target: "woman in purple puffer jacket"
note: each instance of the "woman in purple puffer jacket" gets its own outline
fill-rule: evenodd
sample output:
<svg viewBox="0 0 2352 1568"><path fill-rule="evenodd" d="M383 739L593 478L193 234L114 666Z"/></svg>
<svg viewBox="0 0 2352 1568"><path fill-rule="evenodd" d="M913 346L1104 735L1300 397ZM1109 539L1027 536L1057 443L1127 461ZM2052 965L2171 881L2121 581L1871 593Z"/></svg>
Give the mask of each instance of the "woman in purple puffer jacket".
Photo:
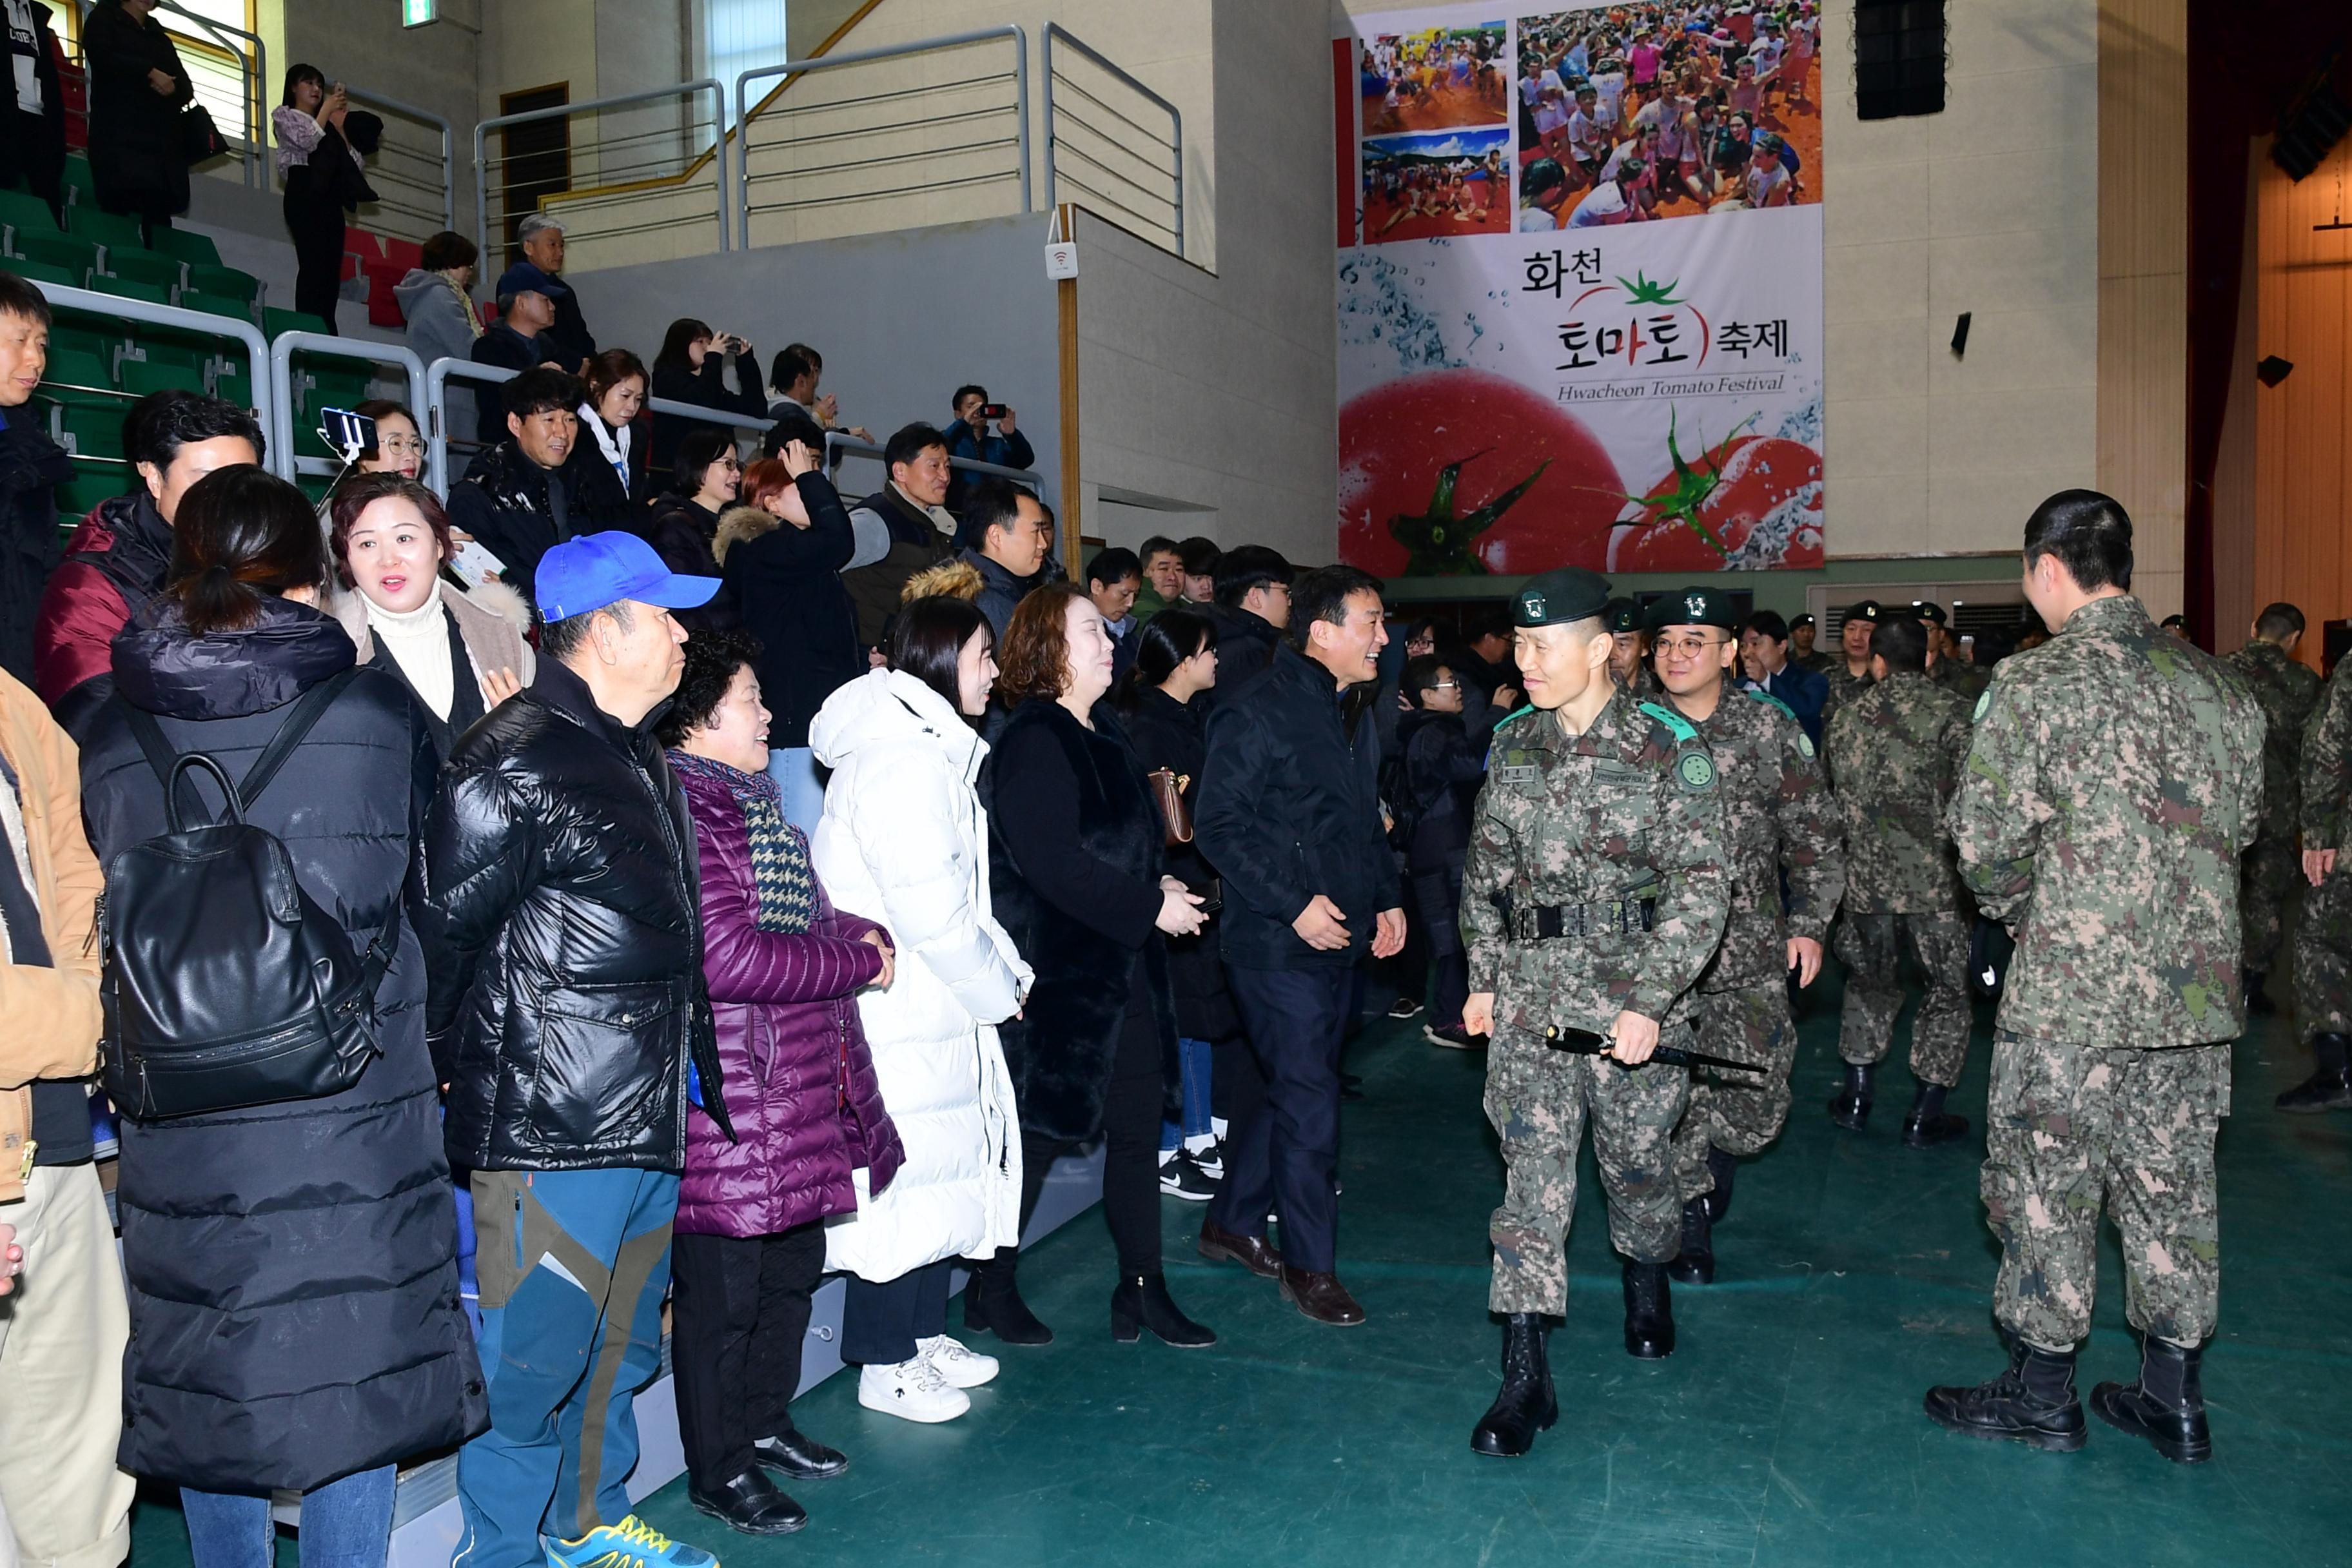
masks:
<svg viewBox="0 0 2352 1568"><path fill-rule="evenodd" d="M707 1115L690 1114L686 1167L674 1231L674 1371L692 1503L746 1534L780 1534L802 1528L807 1515L765 1471L807 1480L845 1470L844 1456L797 1433L786 1408L799 1383L801 1347L825 1253L824 1219L857 1208L853 1171L866 1168L871 1192L882 1192L903 1163L903 1148L883 1104L853 997L866 985L890 984L895 956L887 933L871 921L836 912L815 879L804 837L782 819L777 784L766 774L769 722L756 673L761 645L742 634L702 631L688 642L681 682L659 731L696 823L705 943L704 971L715 1019L723 1085L697 1084L697 1104L721 1091L737 1136L731 1143Z"/></svg>

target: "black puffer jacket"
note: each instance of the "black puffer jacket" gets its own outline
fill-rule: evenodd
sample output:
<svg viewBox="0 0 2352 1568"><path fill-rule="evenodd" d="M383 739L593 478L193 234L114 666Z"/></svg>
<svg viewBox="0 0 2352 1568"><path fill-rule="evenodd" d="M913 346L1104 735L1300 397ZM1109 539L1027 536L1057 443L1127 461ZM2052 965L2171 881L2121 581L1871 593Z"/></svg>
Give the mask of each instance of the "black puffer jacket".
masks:
<svg viewBox="0 0 2352 1568"><path fill-rule="evenodd" d="M1284 643L1265 672L1231 693L1206 722L1207 751L1196 820L1196 843L1223 879L1223 950L1227 963L1255 970L1349 966L1370 950L1378 913L1402 906L1399 876L1386 840L1378 800L1379 742L1369 707L1370 686L1340 693L1325 668ZM1318 892L1339 906L1351 936L1349 948L1327 952L1309 948L1291 925Z"/></svg>
<svg viewBox="0 0 2352 1568"><path fill-rule="evenodd" d="M1164 768L1184 781L1183 793L1188 808L1197 812L1205 752L1199 700L1181 704L1158 689L1141 689L1132 708L1121 708L1118 720L1145 773ZM1213 1041L1230 1038L1242 1028L1223 975L1215 916L1207 928L1196 936L1166 938L1180 1034L1187 1038ZM1197 841L1166 850L1165 869L1197 891L1214 887L1218 874L1201 854Z"/></svg>
<svg viewBox="0 0 2352 1568"><path fill-rule="evenodd" d="M486 1425L483 1383L457 1292L456 1216L424 1026L425 966L412 920L377 996L383 1051L352 1088L330 1097L247 1110L122 1124L119 1200L131 1321L120 1464L139 1475L217 1491L298 1490L463 1441ZM410 879L415 829L433 785L433 761L406 689L389 673L362 670L244 816L286 843L304 889L341 921L358 949L373 941ZM151 629L134 620L114 642L114 675L121 696L154 714L175 748L209 753L239 778L272 737L299 692L352 666L355 650L334 619L276 598L251 630L191 637L165 603ZM84 805L100 861L166 829L162 788L116 706L98 710L82 744Z"/></svg>
<svg viewBox="0 0 2352 1568"><path fill-rule="evenodd" d="M761 640L760 679L764 701L772 713L770 744L783 748L805 748L809 725L831 693L867 668L857 643L855 608L838 574L856 548L852 526L835 489L820 469L797 478L795 486L811 521L806 529L786 524L761 508L736 507L723 514L715 547L726 583L725 596L740 609L742 626Z"/></svg>
<svg viewBox="0 0 2352 1568"><path fill-rule="evenodd" d="M452 527L472 536L502 563L501 580L535 605L535 570L542 556L559 542L593 529L584 516L577 515L563 470L541 468L510 437L478 454L463 479L450 487L446 509Z"/></svg>
<svg viewBox="0 0 2352 1568"><path fill-rule="evenodd" d="M586 685L559 660L541 660L532 686L475 725L453 752L425 829L425 948L432 979L427 1026L436 1062L449 1088L446 1130L451 1162L467 1170L683 1169L688 1053L708 1085L720 1081L702 969L697 841L682 793L649 731L625 728L597 708ZM723 1106L712 1096L710 1112L725 1127Z"/></svg>
<svg viewBox="0 0 2352 1568"><path fill-rule="evenodd" d="M61 557L54 487L72 479L71 459L42 429L35 408L28 406L0 414L0 667L29 687L34 683L34 628L42 595Z"/></svg>
<svg viewBox="0 0 2352 1568"><path fill-rule="evenodd" d="M88 83L88 151L100 206L108 213L168 217L187 211L190 199L188 166L181 156L176 131L179 116L194 96L192 79L159 17L134 18L117 0L106 0L92 10L81 27ZM148 71L160 70L174 79L169 95L155 92Z"/></svg>

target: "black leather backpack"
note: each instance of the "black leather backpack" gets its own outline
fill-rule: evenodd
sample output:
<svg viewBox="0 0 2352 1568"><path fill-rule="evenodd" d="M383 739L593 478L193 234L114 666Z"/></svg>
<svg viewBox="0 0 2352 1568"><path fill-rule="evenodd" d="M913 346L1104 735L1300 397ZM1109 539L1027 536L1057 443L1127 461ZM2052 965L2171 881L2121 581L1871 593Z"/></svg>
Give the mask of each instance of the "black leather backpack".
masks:
<svg viewBox="0 0 2352 1568"><path fill-rule="evenodd" d="M301 740L357 674L347 671L304 692L242 782L233 784L214 757L175 753L153 717L116 699L164 791L168 832L124 848L110 864L100 913L105 1089L122 1113L147 1120L219 1111L329 1095L353 1085L380 1050L373 997L397 944L401 903L362 956L337 921L302 889L284 843L242 818ZM212 823L186 773L192 767L212 774L226 799L226 820Z"/></svg>

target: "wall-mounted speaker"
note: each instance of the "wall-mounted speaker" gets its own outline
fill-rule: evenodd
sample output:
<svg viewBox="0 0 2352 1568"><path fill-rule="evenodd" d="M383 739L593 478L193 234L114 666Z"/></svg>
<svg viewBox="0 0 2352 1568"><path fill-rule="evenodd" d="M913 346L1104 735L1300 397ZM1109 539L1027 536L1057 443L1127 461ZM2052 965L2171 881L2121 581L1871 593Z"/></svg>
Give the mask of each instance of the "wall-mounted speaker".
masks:
<svg viewBox="0 0 2352 1568"><path fill-rule="evenodd" d="M1950 349L1956 357L1964 357L1973 313L1965 311L1957 316L1956 329L1950 342Z"/></svg>
<svg viewBox="0 0 2352 1568"><path fill-rule="evenodd" d="M2258 379L2266 387L2277 387L2294 369L2293 363L2275 355L2263 357L2258 362L2255 369Z"/></svg>

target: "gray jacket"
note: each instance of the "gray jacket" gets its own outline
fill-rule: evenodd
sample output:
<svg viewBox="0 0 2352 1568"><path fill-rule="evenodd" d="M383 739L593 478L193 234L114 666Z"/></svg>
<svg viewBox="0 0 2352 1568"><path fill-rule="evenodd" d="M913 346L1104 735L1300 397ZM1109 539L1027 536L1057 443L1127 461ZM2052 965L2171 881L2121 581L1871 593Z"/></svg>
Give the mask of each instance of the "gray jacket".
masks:
<svg viewBox="0 0 2352 1568"><path fill-rule="evenodd" d="M394 288L394 295L407 323L406 344L428 367L438 358L468 359L477 332L456 287L442 274L412 268Z"/></svg>

